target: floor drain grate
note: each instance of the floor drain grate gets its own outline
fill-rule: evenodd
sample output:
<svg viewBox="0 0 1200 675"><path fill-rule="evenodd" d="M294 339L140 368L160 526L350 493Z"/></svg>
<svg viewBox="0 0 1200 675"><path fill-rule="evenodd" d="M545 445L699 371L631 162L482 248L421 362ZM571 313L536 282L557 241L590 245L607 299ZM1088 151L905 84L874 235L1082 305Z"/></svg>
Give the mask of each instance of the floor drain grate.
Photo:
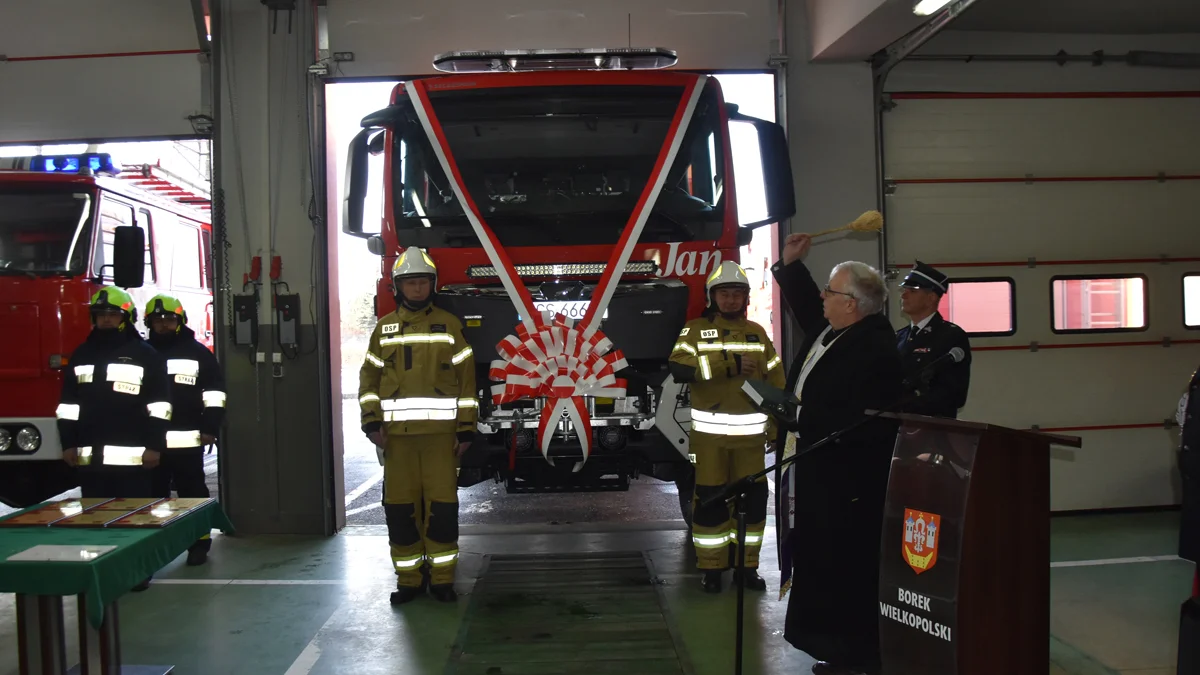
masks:
<svg viewBox="0 0 1200 675"><path fill-rule="evenodd" d="M446 675L481 675L610 674L633 675L690 674L692 670L648 562L641 552L597 554L509 555L490 556L476 585Z"/></svg>

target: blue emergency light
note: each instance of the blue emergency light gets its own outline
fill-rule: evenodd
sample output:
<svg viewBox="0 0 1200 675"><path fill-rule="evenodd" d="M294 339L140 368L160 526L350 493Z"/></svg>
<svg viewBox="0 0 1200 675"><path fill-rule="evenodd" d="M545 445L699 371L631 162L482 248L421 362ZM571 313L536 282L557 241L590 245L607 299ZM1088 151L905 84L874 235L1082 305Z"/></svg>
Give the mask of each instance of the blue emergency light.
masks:
<svg viewBox="0 0 1200 675"><path fill-rule="evenodd" d="M120 169L113 163L111 155L107 153L86 153L78 155L37 156L32 158L29 164L31 170L56 173L81 173L81 167L86 167L91 174L102 173L113 175L119 173Z"/></svg>

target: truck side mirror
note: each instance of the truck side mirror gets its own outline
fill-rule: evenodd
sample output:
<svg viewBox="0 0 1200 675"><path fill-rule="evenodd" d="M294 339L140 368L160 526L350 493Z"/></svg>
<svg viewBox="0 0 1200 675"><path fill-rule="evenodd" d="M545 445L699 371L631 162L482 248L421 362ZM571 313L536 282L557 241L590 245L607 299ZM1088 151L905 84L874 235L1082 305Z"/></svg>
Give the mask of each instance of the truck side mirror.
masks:
<svg viewBox="0 0 1200 675"><path fill-rule="evenodd" d="M356 237L365 238L371 236L363 231L365 204L369 174L369 150L368 145L370 134L378 129L363 128L350 143L346 172L342 209L342 232Z"/></svg>
<svg viewBox="0 0 1200 675"><path fill-rule="evenodd" d="M384 243L381 237L377 235L372 235L367 240L368 249L371 253L379 256L383 256L385 252L385 248Z"/></svg>
<svg viewBox="0 0 1200 675"><path fill-rule="evenodd" d="M117 226L114 231L113 254L113 284L122 288L139 288L144 284L145 262L145 232L142 228L135 226Z"/></svg>
<svg viewBox="0 0 1200 675"><path fill-rule="evenodd" d="M741 223L742 227L751 230L767 224L779 222L794 215L796 211L794 182L790 162L790 156L785 132L780 124L741 114L734 106L730 106L729 117L730 122L743 122L751 124L757 133L759 154L764 184L766 213L763 218L750 223Z"/></svg>

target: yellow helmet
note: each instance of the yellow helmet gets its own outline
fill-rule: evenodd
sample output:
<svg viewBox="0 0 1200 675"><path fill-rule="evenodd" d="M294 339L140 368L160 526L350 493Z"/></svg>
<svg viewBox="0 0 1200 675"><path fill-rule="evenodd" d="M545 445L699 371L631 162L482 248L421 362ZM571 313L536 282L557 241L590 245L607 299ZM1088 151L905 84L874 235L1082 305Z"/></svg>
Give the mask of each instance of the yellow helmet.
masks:
<svg viewBox="0 0 1200 675"><path fill-rule="evenodd" d="M433 287L437 288L437 269L432 259L419 247L411 246L400 255L392 267L392 278L394 283L405 277L422 275L431 276Z"/></svg>
<svg viewBox="0 0 1200 675"><path fill-rule="evenodd" d="M716 288L720 286L731 285L740 285L745 287L749 291L750 287L750 283L747 275L742 267L733 261L724 261L708 277L706 283L706 292L709 293Z"/></svg>

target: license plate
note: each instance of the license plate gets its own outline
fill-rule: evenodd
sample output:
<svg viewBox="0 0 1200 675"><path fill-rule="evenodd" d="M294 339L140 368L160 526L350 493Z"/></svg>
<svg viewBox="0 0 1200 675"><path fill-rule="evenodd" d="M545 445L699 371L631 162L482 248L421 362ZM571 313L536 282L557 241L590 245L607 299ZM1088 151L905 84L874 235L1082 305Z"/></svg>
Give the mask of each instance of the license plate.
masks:
<svg viewBox="0 0 1200 675"><path fill-rule="evenodd" d="M537 310L542 312L549 311L562 314L566 317L577 321L582 319L590 306L590 301L535 301L534 305ZM603 318L608 318L608 312L606 308Z"/></svg>

